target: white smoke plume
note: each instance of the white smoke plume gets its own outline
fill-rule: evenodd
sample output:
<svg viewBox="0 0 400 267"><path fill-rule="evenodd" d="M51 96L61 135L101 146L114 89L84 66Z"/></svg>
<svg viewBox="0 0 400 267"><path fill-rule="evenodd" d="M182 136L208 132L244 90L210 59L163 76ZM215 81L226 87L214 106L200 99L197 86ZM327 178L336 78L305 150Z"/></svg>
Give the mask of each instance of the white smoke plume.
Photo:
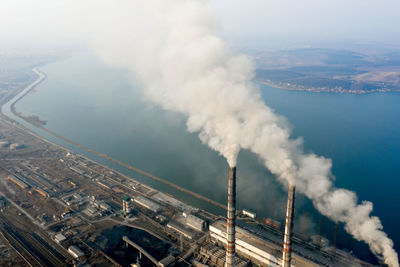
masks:
<svg viewBox="0 0 400 267"><path fill-rule="evenodd" d="M246 149L255 153L262 159L266 166L284 184L295 183L298 191L309 197L320 212L334 221L344 223L346 231L357 239L366 242L373 253L391 267L399 267L398 256L393 247L393 243L382 230L380 219L371 215L373 203L365 202L359 204L355 193L344 189L336 189L332 183L331 160L312 154L305 154L302 147L302 141L290 139L290 131L282 118L278 116L262 101L259 91L252 83L254 68L252 61L244 55L233 55L218 33L209 3L204 0L119 0L108 1L80 1L68 18L68 22L74 21L76 31L83 35L91 46L105 62L114 66L126 68L133 72L142 84L144 96L164 109L182 113L187 116L187 127L190 132L197 132L202 142L226 157L231 166L235 166L238 149Z"/></svg>

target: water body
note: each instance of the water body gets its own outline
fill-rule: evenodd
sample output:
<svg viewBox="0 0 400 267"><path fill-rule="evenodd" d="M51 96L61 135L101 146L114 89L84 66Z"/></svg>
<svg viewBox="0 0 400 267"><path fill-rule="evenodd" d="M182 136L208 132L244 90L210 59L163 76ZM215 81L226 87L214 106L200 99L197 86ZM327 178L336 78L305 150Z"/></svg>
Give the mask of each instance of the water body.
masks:
<svg viewBox="0 0 400 267"><path fill-rule="evenodd" d="M80 54L73 57L47 65L41 68L47 75L47 79L16 104L16 109L26 115L37 115L48 122L45 127L69 139L156 175L222 203L226 202L227 165L223 158L200 142L196 134L186 132L185 118L179 114L164 111L145 101L133 76L124 70L113 69L103 65L92 54ZM400 219L400 194L398 194L400 166L400 94L394 93L362 95L353 95L297 92L283 90L263 85L259 85L266 103L288 119L293 127L293 137L303 137L305 141L305 150L332 158L337 186L356 191L360 199L374 202L374 215L379 216L383 223L384 229L395 242L397 252L400 248L400 230L397 226ZM241 151L238 161L238 206L249 209L264 217L271 217L283 221L286 198L286 191L250 152ZM159 189L170 193L191 204L220 213L221 211L174 190L66 144L24 123L33 130L50 139ZM318 214L306 198L298 194L296 208L297 231L309 234L318 232ZM340 225L337 240L338 247L353 250L356 255L370 261L372 257L366 246L349 238ZM321 232L330 240L333 236L333 224L324 217Z"/></svg>

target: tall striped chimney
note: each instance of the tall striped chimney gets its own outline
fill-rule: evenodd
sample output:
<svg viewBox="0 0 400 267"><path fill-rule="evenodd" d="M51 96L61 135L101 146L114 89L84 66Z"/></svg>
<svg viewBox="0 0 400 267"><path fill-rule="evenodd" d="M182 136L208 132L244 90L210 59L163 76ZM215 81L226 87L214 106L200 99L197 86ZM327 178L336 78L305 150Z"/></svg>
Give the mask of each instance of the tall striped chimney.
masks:
<svg viewBox="0 0 400 267"><path fill-rule="evenodd" d="M282 261L282 266L285 267L290 267L291 263L291 254L292 232L293 224L294 210L295 190L295 186L291 184L289 185L288 196L286 214L285 228L284 237L284 243Z"/></svg>
<svg viewBox="0 0 400 267"><path fill-rule="evenodd" d="M236 200L236 167L229 167L228 186L228 204L227 209L228 207L227 216L227 236L226 259L226 267L234 267L235 263L234 261L235 249L235 222Z"/></svg>

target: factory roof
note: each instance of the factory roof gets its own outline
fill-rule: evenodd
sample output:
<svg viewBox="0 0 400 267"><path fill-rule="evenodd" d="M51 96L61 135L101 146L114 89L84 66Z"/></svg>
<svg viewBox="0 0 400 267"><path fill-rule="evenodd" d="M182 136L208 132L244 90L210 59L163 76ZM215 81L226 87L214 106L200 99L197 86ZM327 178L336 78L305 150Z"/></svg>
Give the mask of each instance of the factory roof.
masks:
<svg viewBox="0 0 400 267"><path fill-rule="evenodd" d="M157 212L161 210L161 206L153 201L144 197L140 196L136 197L135 197L134 201L137 203L154 212Z"/></svg>
<svg viewBox="0 0 400 267"><path fill-rule="evenodd" d="M152 196L152 198L160 202L165 203L179 209L183 211L186 210L188 210L192 212L197 212L198 210L198 208L193 207L187 204L182 202L183 201L178 200L173 197L161 192L159 192Z"/></svg>
<svg viewBox="0 0 400 267"><path fill-rule="evenodd" d="M74 245L73 245L68 248L68 252L76 258L83 256L84 254L79 248Z"/></svg>
<svg viewBox="0 0 400 267"><path fill-rule="evenodd" d="M63 234L59 233L54 236L54 240L58 243L62 242L62 241L66 240L66 238Z"/></svg>
<svg viewBox="0 0 400 267"><path fill-rule="evenodd" d="M360 265L371 266L369 264L362 262L347 254L337 254L329 253L329 249L319 250L321 249L313 247L306 242L297 238L293 238L293 250L292 257L297 264L295 266L309 266L314 263L314 264L334 266L345 266L349 263L352 263L352 266L362 266ZM278 258L281 258L283 235L279 236L271 232L252 227L246 224L247 231L240 227L236 226L236 239L242 241L255 248L268 253ZM226 224L223 220L218 220L210 227L210 231L214 227L218 229L225 238Z"/></svg>
<svg viewBox="0 0 400 267"><path fill-rule="evenodd" d="M242 211L243 215L245 215L251 218L256 218L256 213L252 212L248 210L243 209Z"/></svg>
<svg viewBox="0 0 400 267"><path fill-rule="evenodd" d="M257 249L263 252L266 252L276 257L280 257L281 253L280 249L282 249L277 245L272 243L268 243L251 233L241 228L236 226L235 228L236 232L236 242L241 241L242 241L247 244L252 246ZM225 237L226 229L226 224L224 221L220 220L212 224L212 225L209 230L214 229L211 227L213 227L217 228Z"/></svg>
<svg viewBox="0 0 400 267"><path fill-rule="evenodd" d="M102 202L104 203L100 203L100 208L104 210L109 211L111 210L111 206L106 203Z"/></svg>
<svg viewBox="0 0 400 267"><path fill-rule="evenodd" d="M168 228L170 228L175 231L182 235L191 240L194 237L195 233L194 233L188 229L187 229L179 224L175 222L169 222L167 225Z"/></svg>
<svg viewBox="0 0 400 267"><path fill-rule="evenodd" d="M123 195L122 200L127 202L131 200L129 196L124 196Z"/></svg>
<svg viewBox="0 0 400 267"><path fill-rule="evenodd" d="M171 265L174 261L175 263L175 257L171 255L169 255L163 259L159 262L161 266L167 266Z"/></svg>
<svg viewBox="0 0 400 267"><path fill-rule="evenodd" d="M197 217L192 215L188 215L186 218L186 225L198 231L203 231L205 226L205 221Z"/></svg>

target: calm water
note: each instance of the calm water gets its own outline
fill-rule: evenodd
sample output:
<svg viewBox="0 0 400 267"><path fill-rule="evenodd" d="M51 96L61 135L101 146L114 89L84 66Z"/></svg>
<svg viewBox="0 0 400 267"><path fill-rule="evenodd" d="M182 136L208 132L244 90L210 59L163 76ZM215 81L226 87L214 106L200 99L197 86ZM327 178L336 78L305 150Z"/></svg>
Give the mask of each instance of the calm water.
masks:
<svg viewBox="0 0 400 267"><path fill-rule="evenodd" d="M111 69L98 62L94 56L83 54L42 67L48 78L15 106L24 114L35 114L48 121L46 127L74 141L159 176L218 201L225 202L226 197L227 167L224 159L200 143L196 135L187 133L185 129L185 120L181 115L164 111L143 101L138 85L126 71ZM265 101L279 113L287 117L293 127L293 137L302 136L305 141L305 149L333 159L336 185L358 192L360 200L371 200L374 204L374 214L381 218L385 230L394 241L398 251L400 243L400 231L397 226L400 219L400 195L397 191L400 185L400 94L343 95L287 91L260 85ZM283 220L286 193L273 177L251 153L241 151L238 162L238 205L256 212L261 216ZM317 233L318 216L308 200L298 195L296 205L297 230L308 234ZM206 204L103 160L46 135L34 129L50 139L101 162L157 188L169 192L194 205L220 212ZM365 246L349 238L342 229L338 231L338 246L355 252L358 256L369 259L370 255ZM321 231L331 240L333 234L333 224L324 217Z"/></svg>

